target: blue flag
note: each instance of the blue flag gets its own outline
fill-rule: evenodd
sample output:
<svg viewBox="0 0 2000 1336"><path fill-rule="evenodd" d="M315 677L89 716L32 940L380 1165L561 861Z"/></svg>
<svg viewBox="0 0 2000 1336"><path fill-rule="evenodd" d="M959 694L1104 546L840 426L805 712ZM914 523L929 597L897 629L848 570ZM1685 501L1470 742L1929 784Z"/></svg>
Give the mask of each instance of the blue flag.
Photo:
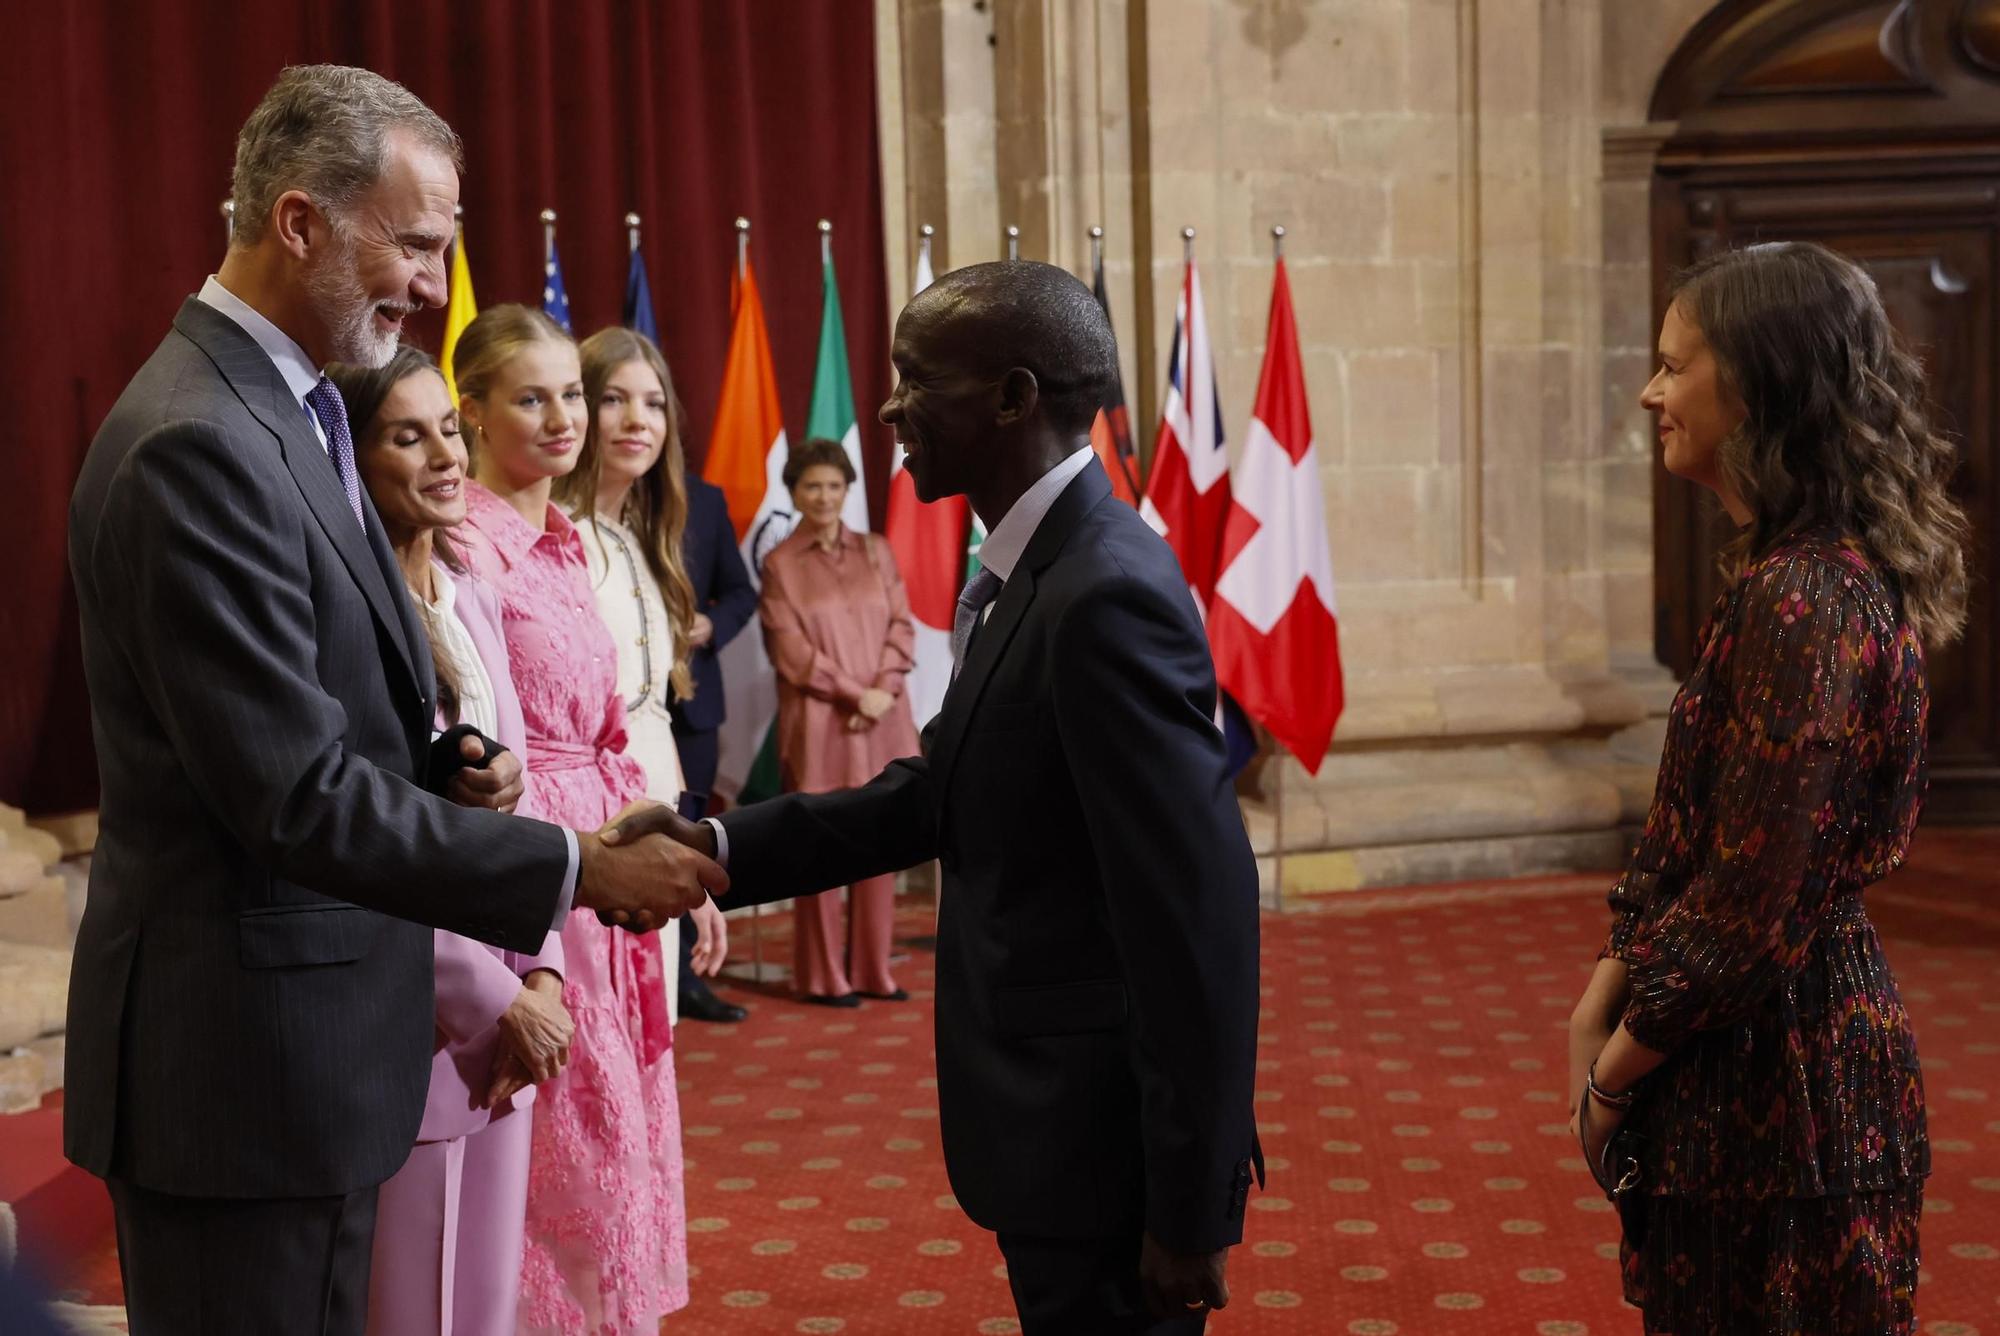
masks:
<svg viewBox="0 0 2000 1336"><path fill-rule="evenodd" d="M573 333L568 301L555 245L552 236L547 245L544 268L545 280L542 305L544 312L567 332Z"/></svg>
<svg viewBox="0 0 2000 1336"><path fill-rule="evenodd" d="M621 323L645 336L656 344L659 340L650 288L642 255L638 249L631 250Z"/></svg>

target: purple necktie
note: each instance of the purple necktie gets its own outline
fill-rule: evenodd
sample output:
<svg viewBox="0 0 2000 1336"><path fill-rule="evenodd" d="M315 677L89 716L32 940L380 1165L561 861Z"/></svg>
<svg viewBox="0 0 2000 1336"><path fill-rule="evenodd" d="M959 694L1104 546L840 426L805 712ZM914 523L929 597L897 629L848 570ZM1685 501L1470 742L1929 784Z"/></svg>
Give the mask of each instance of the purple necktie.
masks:
<svg viewBox="0 0 2000 1336"><path fill-rule="evenodd" d="M331 381L323 376L305 398L318 420L327 438L329 456L358 523L366 529L353 444L343 400Z"/></svg>
<svg viewBox="0 0 2000 1336"><path fill-rule="evenodd" d="M954 682L962 667L982 614L1000 593L1004 582L991 568L983 566L968 581L957 601L950 644L953 664L952 677Z"/></svg>

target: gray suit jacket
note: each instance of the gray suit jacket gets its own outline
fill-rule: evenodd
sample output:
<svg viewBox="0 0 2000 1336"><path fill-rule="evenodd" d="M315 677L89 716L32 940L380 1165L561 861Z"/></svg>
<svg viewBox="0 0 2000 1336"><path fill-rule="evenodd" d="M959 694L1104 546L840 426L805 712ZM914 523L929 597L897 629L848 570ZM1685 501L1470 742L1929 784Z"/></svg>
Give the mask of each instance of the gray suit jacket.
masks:
<svg viewBox="0 0 2000 1336"><path fill-rule="evenodd" d="M384 1180L405 1160L423 1112L433 1038L432 926L531 953L551 926L569 854L559 828L453 805L418 788L435 706L429 652L371 505L363 535L309 419L251 337L227 317L190 298L165 340L125 390L93 442L73 496L69 540L102 786L100 831L69 995L65 1151L82 1168L163 1192L200 1196L285 1197L341 1194Z"/></svg>

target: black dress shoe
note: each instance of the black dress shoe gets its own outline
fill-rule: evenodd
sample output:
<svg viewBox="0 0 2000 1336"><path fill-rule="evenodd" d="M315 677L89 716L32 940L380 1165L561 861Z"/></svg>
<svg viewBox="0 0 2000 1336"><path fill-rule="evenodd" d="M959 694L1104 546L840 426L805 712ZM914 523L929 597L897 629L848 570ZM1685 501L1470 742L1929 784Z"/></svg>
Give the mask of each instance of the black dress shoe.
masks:
<svg viewBox="0 0 2000 1336"><path fill-rule="evenodd" d="M747 1016L747 1010L740 1006L726 1002L712 991L704 990L697 993L681 994L679 1001L679 1012L682 1017L713 1023L734 1023L743 1021Z"/></svg>
<svg viewBox="0 0 2000 1336"><path fill-rule="evenodd" d="M803 995L801 1000L810 1004L840 1008L858 1008L861 1004L859 995L855 991L840 995L830 995L808 994Z"/></svg>
<svg viewBox="0 0 2000 1336"><path fill-rule="evenodd" d="M890 1002L903 1002L909 1000L909 993L900 987L889 993L876 993L857 990L857 996L874 1000Z"/></svg>

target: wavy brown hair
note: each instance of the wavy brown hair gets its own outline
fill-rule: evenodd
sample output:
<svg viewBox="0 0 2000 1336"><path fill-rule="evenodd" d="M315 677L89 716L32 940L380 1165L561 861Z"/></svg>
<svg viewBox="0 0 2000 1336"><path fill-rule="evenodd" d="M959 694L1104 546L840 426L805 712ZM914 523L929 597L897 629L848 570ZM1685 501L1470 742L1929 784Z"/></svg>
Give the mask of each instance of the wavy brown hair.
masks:
<svg viewBox="0 0 2000 1336"><path fill-rule="evenodd" d="M1959 450L1929 423L1923 370L1888 322L1873 280L1857 264L1815 243L1780 242L1721 252L1694 265L1677 281L1672 300L1703 336L1717 359L1724 387L1746 409L1745 423L1717 448L1717 471L1754 517L1722 554L1724 573L1734 580L1754 557L1802 529L1831 527L1860 540L1900 592L1904 615L1922 641L1935 647L1955 639L1965 622L1967 591L1964 550L1970 531L1964 512L1948 493Z"/></svg>
<svg viewBox="0 0 2000 1336"><path fill-rule="evenodd" d="M603 459L598 412L612 375L623 365L639 360L656 374L666 398L665 444L657 461L631 486L618 519L634 531L669 612L672 629L672 661L668 680L676 699L686 700L694 694L688 635L697 609L682 550L688 511L680 407L671 373L662 353L649 338L629 328L614 326L594 333L580 344L584 393L590 415L576 468L556 480L552 493L556 503L579 518L588 516L594 541L603 542L597 526L597 498Z"/></svg>

